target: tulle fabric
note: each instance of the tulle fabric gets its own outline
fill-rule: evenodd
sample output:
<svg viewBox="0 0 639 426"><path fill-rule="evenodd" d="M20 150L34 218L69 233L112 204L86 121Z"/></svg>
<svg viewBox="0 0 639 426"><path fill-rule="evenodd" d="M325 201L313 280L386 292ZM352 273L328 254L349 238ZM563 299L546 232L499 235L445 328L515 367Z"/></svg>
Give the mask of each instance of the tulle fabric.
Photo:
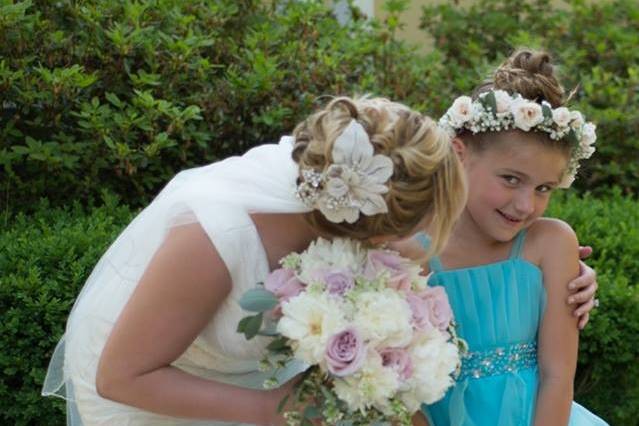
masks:
<svg viewBox="0 0 639 426"><path fill-rule="evenodd" d="M465 339L471 351L488 351L523 343L533 343L537 341L537 333L545 309L546 297L542 272L538 267L520 257L526 233L522 231L515 240L510 258L499 262L473 267L449 270L443 268L438 258L433 258L430 263L433 274L429 282L433 285L441 285L446 289L457 323L459 335ZM442 400L422 408L433 426L517 426L532 425L538 386L538 370L536 366L479 378L470 377L460 380L450 389ZM605 422L578 404L574 403L571 412L570 426L583 426L606 425ZM428 237L419 236L423 245L429 246Z"/></svg>
<svg viewBox="0 0 639 426"><path fill-rule="evenodd" d="M235 331L238 322L245 314L237 303L242 293L264 279L269 271L266 253L249 214L254 212L269 213L300 213L309 209L294 196L297 167L291 157L293 139L285 136L279 143L259 146L240 157L234 157L203 167L184 171L175 176L148 207L141 212L120 235L98 262L79 295L69 316L65 333L55 349L42 390L43 395L61 397L67 400L67 425L225 425L229 423L180 419L155 414L101 398L95 391L95 375L100 354L115 322L152 257L172 227L198 222L207 233L229 270L233 283L232 291L208 325L173 365L195 375L245 387L260 388L268 373L257 372L258 363L267 341L258 337L248 342ZM278 375L283 382L306 368L295 363L282 370Z"/></svg>

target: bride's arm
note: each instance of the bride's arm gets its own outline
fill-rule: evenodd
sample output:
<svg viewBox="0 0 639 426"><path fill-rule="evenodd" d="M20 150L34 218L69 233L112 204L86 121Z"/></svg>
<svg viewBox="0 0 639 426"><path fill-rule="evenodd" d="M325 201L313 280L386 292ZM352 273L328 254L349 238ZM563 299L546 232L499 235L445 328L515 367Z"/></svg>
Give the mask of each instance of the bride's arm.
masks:
<svg viewBox="0 0 639 426"><path fill-rule="evenodd" d="M241 388L203 379L186 373L169 365L183 353L210 320L229 293L232 285L229 273L219 254L198 223L172 229L161 247L154 256L116 323L103 351L98 368L96 382L97 391L103 397L152 412L171 416L259 424L268 424L274 416L279 399L278 393Z"/></svg>

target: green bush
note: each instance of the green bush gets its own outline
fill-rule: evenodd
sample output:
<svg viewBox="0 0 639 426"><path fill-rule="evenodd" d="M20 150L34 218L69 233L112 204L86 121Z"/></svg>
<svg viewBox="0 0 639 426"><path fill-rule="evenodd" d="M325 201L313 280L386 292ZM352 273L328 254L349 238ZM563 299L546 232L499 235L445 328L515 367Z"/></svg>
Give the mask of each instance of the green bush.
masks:
<svg viewBox="0 0 639 426"><path fill-rule="evenodd" d="M0 425L64 425L65 404L58 398L41 398L40 391L52 351L64 330L65 320L80 289L100 256L133 215L128 208L117 205L113 198L107 197L105 205L86 214L78 204L65 210L52 209L47 202L40 203L35 214L31 216L20 215L7 219L6 230L0 233L0 311L2 315L0 328Z"/></svg>
<svg viewBox="0 0 639 426"><path fill-rule="evenodd" d="M0 404L0 423L16 425L63 424L64 405L57 399L40 397L39 393L49 358L63 330L66 317L79 290L101 254L135 213L131 209L118 205L114 198L107 196L103 206L87 210L77 205L66 209L53 208L46 202L40 203L34 215L19 214L6 219L6 231L0 234L0 309L3 315L0 325ZM596 249L589 262L599 273L601 308L593 312L591 322L582 335L576 389L576 399L615 425L636 425L639 417L639 366L634 362L639 356L639 262L639 201L622 197L618 191L608 198L598 199L589 196L563 195L553 201L549 214L563 218L574 226L583 244L591 244Z"/></svg>
<svg viewBox="0 0 639 426"><path fill-rule="evenodd" d="M57 205L73 199L83 199L105 188L119 194L129 205L143 205L175 171L242 152L252 145L279 139L313 108L319 95L374 92L398 99L426 100L427 88L439 85L429 80L443 75L437 56L417 58L409 48L393 39L397 19L391 19L388 24L368 23L355 13L353 22L341 27L329 9L318 2L267 2L255 0L155 0L125 1L96 0L91 2L26 0L18 2L0 1L0 181L0 199L14 209L26 209L42 195ZM403 6L391 6L391 18Z"/></svg>
<svg viewBox="0 0 639 426"><path fill-rule="evenodd" d="M452 82L446 88L450 99L462 93L469 93L489 72L518 46L528 46L547 49L560 63L560 73L566 89L578 88L570 105L584 112L587 118L598 125L597 152L591 160L585 162L577 188L598 193L605 192L613 185L620 186L626 194L636 194L639 190L639 164L636 160L639 149L639 51L639 4L636 0L619 0L595 1L569 0L560 3L543 0L476 0L471 6L463 8L450 2L425 7L421 25L435 39L435 47L441 53ZM442 113L448 105L444 104L436 113Z"/></svg>
<svg viewBox="0 0 639 426"><path fill-rule="evenodd" d="M623 198L619 189L614 189L610 197L598 199L589 194L579 198L574 194L569 193L554 200L548 212L548 216L559 217L571 224L577 233L582 245L591 245L594 249L593 257L587 261L598 273L600 308L594 310L589 324L581 335L578 369L575 385L575 398L614 425L634 426L639 424L639 366L636 361L639 357L639 202L635 199Z"/></svg>

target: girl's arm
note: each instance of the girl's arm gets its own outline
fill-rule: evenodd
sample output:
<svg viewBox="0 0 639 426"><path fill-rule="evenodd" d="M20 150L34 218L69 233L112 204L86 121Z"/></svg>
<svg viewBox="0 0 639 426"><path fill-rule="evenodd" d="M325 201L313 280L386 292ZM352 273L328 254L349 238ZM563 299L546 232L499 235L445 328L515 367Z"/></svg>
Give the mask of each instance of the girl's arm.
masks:
<svg viewBox="0 0 639 426"><path fill-rule="evenodd" d="M207 380L189 374L169 365L182 354L211 319L232 288L231 277L219 254L199 224L191 224L172 229L152 260L117 321L101 355L96 378L97 391L103 397L152 412L170 416L258 424L270 424L275 417L280 395L274 391L270 392L246 389Z"/></svg>
<svg viewBox="0 0 639 426"><path fill-rule="evenodd" d="M570 226L558 220L542 219L531 228L534 240L539 242L533 246L540 248L541 258L540 265L543 272L544 285L547 293L547 303L538 338L538 359L540 380L537 398L534 426L543 426L558 425L564 426L568 424L573 396L573 383L577 360L578 338L577 319L572 313L572 307L566 303L569 291L567 284L579 274L577 237Z"/></svg>

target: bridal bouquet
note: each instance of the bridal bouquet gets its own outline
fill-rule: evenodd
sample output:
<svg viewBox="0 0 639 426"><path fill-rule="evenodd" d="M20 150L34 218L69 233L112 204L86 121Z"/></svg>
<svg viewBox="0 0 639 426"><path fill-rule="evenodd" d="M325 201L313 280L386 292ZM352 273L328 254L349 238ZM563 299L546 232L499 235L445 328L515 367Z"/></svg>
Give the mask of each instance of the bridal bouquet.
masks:
<svg viewBox="0 0 639 426"><path fill-rule="evenodd" d="M245 293L240 302L243 308L257 314L243 318L237 329L249 339L259 334L272 339L262 364L263 369L281 368L295 358L310 366L290 397L297 399L296 404L306 407L302 413L292 412L284 413L289 424L296 425L316 421L332 425L354 425L384 423L407 425L422 403L432 403L442 398L458 371L463 342L456 337L452 313L443 287L429 287L418 265L389 250L364 248L357 242L345 239L326 240L319 238L302 253L291 253L280 261L282 268L273 271L262 285ZM279 385L274 377L265 382L265 387L275 387Z"/></svg>

